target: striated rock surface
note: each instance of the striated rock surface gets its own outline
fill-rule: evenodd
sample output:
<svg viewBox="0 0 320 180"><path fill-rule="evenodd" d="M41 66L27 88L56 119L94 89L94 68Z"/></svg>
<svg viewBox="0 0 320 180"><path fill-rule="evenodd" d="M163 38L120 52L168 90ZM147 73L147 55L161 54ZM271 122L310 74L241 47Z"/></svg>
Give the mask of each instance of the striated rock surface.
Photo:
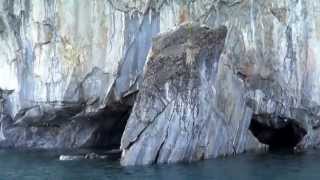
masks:
<svg viewBox="0 0 320 180"><path fill-rule="evenodd" d="M263 147L256 140L273 148L288 148L296 147L303 148L312 146L317 147L319 143L319 86L318 79L319 71L318 58L319 40L318 36L319 30L317 23L319 13L315 10L320 4L315 1L290 1L286 0L276 1L232 0L224 1L189 1L185 2L171 1L163 6L159 13L167 17L166 24L176 24L187 21L195 21L214 27L222 25L226 26L228 31L223 52L218 63L216 79L212 85L216 94L213 98L217 106L211 109L213 114L219 113L216 123L225 121L225 129L220 128L219 137L215 141L215 145L210 146L213 150L212 156L243 152L248 149ZM122 141L123 154L122 163L125 165L174 162L179 161L189 161L209 157L202 148L194 149L198 144L197 137L191 137L188 141L180 140L172 142L168 137L158 136L166 122L153 121L150 125L147 119L153 119L138 112L142 103L151 104L158 101L151 98L138 99L138 98L126 128ZM169 134L182 132L183 126L177 131L169 131ZM205 110L210 103L197 109ZM194 113L193 106L186 109ZM193 117L186 115L183 119L190 119ZM167 115L166 120L171 119L171 116ZM146 114L153 115L152 111ZM159 141L164 143L159 146ZM149 78L147 73L145 80ZM150 152L154 149L158 152ZM166 50L161 48L160 52ZM187 97L193 99L191 95ZM155 112L163 112L159 110ZM201 118L197 119L201 122Z"/></svg>
<svg viewBox="0 0 320 180"><path fill-rule="evenodd" d="M109 139L116 138L119 144L124 125L119 129L118 124L125 124L126 119L122 119L130 110L140 79L140 75L151 44L151 38L159 32L158 15L151 9L151 4L144 1L127 6L120 1L90 0L66 0L0 0L0 88L14 91L1 106L6 107L2 112L12 118L12 127L7 133L7 139L11 140L10 146L58 148L92 146L97 144L90 141L108 144ZM104 140L93 140L98 137L104 137ZM113 134L117 137L106 137ZM107 129L104 124L109 124Z"/></svg>
<svg viewBox="0 0 320 180"><path fill-rule="evenodd" d="M227 121L218 107L220 102L218 101L216 89L219 60L224 47L224 43L227 32L226 27L221 27L215 30L190 24L179 27L176 31L161 35L154 40L150 56L146 66L145 77L122 139L123 158L122 164L127 165L159 163L185 161L191 161L211 158L223 154L235 153L246 148L249 141L248 132L249 121L243 123L241 119L234 121ZM251 111L249 109L241 114L237 115L245 117L251 115Z"/></svg>
<svg viewBox="0 0 320 180"><path fill-rule="evenodd" d="M152 149L168 149L170 146L154 147L150 132L138 128L152 129L134 117L140 103L152 104L158 101L154 99L140 99L144 96L143 86L123 138L124 164L132 164L192 160L211 157L221 154L239 153L248 149L261 147L257 140L269 145L276 144L277 134L289 134L291 146L308 147L313 146L317 147L320 141L319 130L320 97L319 32L320 2L308 0L126 0L0 0L0 87L1 137L0 146L27 147L77 147L115 144L111 141L119 141L126 120L125 116L130 111L142 83L148 76L143 77L143 69L151 46L152 38L188 21L201 23L214 28L224 26L227 30L224 47L220 58L216 58L212 82L215 91L214 100L201 108L202 113L212 106L213 116L217 116L215 123L226 122L225 129L215 141L221 148L213 150L198 150L199 154L183 159L180 150L163 153L147 153L148 149L142 150L135 149L140 142L135 133L141 131L140 137L145 137L143 146ZM197 96L198 105L203 97L192 95L180 100L184 105L182 110L193 112L187 99ZM140 120L151 119L155 112L151 111L148 116ZM159 44L159 54L166 48ZM188 145L191 149L198 146L192 140L194 146ZM187 57L192 60L205 58ZM168 93L175 94L173 89L169 89ZM196 88L195 81L189 79ZM158 82L162 88L164 82ZM202 93L209 90L203 88ZM169 65L175 68L176 64Z"/></svg>

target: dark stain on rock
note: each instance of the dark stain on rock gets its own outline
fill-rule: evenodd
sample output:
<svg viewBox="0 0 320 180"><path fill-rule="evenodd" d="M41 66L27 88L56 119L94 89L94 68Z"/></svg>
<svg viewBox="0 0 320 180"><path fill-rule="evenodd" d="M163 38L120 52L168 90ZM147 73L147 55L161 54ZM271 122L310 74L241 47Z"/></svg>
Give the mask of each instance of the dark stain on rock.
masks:
<svg viewBox="0 0 320 180"><path fill-rule="evenodd" d="M278 21L285 24L287 23L288 15L287 16L288 10L285 8L273 8L271 9L270 10L272 15L277 18Z"/></svg>
<svg viewBox="0 0 320 180"><path fill-rule="evenodd" d="M6 27L5 23L2 18L1 16L0 18L0 34L4 33L6 31Z"/></svg>

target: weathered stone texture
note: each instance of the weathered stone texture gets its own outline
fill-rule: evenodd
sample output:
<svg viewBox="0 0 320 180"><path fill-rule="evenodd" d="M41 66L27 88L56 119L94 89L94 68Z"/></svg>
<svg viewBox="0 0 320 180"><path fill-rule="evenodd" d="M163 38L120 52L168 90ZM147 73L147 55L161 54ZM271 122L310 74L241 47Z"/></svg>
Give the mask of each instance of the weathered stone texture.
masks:
<svg viewBox="0 0 320 180"><path fill-rule="evenodd" d="M37 122L46 123L46 113L52 115L67 107L67 116L63 116L60 123L68 123L72 119L87 116L92 113L108 120L101 112L110 112L107 108L120 106L128 111L133 104L135 95L148 76L143 77L143 70L152 42L152 38L161 33L167 32L176 26L192 21L214 28L224 26L228 30L221 56L217 62L212 85L215 89L214 102L217 104L214 111L219 113L219 119L230 124L216 141L223 147L214 153L208 153L208 156L238 152L262 146L242 137L247 137L248 129L252 115L259 116L282 117L271 120L277 123L277 119L288 119L297 122L307 133L299 144L302 148L319 145L320 66L319 62L320 52L319 30L320 24L320 2L307 0L129 0L0 0L0 90L12 90L10 96L0 97L1 117L1 137L5 140L5 127L24 126L28 138L16 138L22 141L12 141L25 146L55 147L58 139L53 135L49 143L45 145L33 142L47 142L46 136L33 136L34 131L24 124ZM89 144L83 139L91 139L97 130L91 131L83 118L77 125L84 132L88 132L86 138L66 135L69 139L63 143L70 144L79 140L78 146ZM154 155L149 157L143 155L146 148L141 153L123 157L129 164L154 162ZM128 152L137 152L134 148L136 132L125 132L123 147ZM133 129L130 125L139 126L136 131L145 126L132 120L139 102L156 103L156 99L141 99L141 91L126 129ZM184 160L178 150L172 152L178 154L175 159L169 159L170 155L159 154L158 162L170 162ZM150 118L161 109L151 110L144 118ZM52 134L57 131L37 127L42 132ZM23 135L14 127L11 134ZM160 54L166 48L160 44L158 50ZM231 140L223 141L227 138L236 140L229 144L222 144ZM181 98L181 103L191 104L185 98ZM191 107L183 106L183 110L190 111ZM191 156L189 160L198 159L199 156ZM140 137L147 137L149 133L142 133ZM167 49L167 53L174 54L173 50ZM143 145L155 149L148 143ZM164 80L172 74L165 74ZM189 60L198 58L188 56ZM172 88L169 93L175 94ZM154 142L146 138L146 142ZM177 64L167 65L173 67Z"/></svg>

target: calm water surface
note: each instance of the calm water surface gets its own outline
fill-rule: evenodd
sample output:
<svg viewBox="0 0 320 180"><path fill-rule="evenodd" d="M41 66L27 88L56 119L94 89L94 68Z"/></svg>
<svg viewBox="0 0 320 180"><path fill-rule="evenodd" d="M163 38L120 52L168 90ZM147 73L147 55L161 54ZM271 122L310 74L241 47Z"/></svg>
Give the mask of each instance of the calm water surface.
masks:
<svg viewBox="0 0 320 180"><path fill-rule="evenodd" d="M297 154L285 153L250 153L234 157L222 158L193 163L187 163L171 165L163 165L143 167L136 167L124 168L120 166L118 162L97 160L67 161L63 162L58 160L59 152L27 151L0 150L0 180L21 180L25 179L30 180L101 180L159 180L231 180L235 179L240 180L302 180L306 179L311 180L320 180L320 151L311 151Z"/></svg>

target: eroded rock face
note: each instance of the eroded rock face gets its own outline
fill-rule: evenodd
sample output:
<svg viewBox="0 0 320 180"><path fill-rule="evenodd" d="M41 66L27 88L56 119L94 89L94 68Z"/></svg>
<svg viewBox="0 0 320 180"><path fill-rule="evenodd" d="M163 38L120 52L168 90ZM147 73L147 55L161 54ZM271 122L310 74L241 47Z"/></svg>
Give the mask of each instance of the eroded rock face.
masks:
<svg viewBox="0 0 320 180"><path fill-rule="evenodd" d="M239 150L233 142L247 139L246 134L248 124L241 122L227 122L218 108L218 102L216 88L219 60L224 47L224 43L227 32L226 27L221 27L216 30L191 24L187 24L180 27L176 30L162 35L154 39L150 56L145 68L144 80L124 134L122 140L123 157L122 164L127 165L159 163L185 161L191 161L210 158L223 154L229 154ZM240 123L242 127L237 131L229 131ZM250 115L249 109L247 114Z"/></svg>
<svg viewBox="0 0 320 180"><path fill-rule="evenodd" d="M98 144L86 142L97 137L115 134L112 138L119 139L123 132L116 126L106 131L103 124L123 124L122 118L116 119L108 115L109 109L120 108L112 110L115 117L123 117L130 109L134 95L137 91L141 73L151 44L151 39L159 30L159 19L153 7L157 9L156 5L148 3L139 3L115 1L94 0L76 1L54 0L42 0L38 1L24 0L0 0L0 88L14 90L5 102L1 102L1 109L7 109L1 113L11 116L14 126L7 134L14 146L39 147L74 147ZM99 122L91 122L91 116L98 117ZM110 144L107 142L98 142L104 144ZM61 127L58 131L56 126ZM116 104L123 104L121 107ZM52 128L50 124L55 124Z"/></svg>
<svg viewBox="0 0 320 180"><path fill-rule="evenodd" d="M10 117L3 114L0 122L1 126L2 139L0 142L0 147L35 148L43 148L47 149L52 148L85 148L89 147L114 148L118 148L122 133L130 113L131 107L127 107L122 105L118 107L117 106L107 107L96 112L92 113L87 113L83 112L83 107L72 104L58 107L37 106L30 108L21 110L14 120Z"/></svg>

